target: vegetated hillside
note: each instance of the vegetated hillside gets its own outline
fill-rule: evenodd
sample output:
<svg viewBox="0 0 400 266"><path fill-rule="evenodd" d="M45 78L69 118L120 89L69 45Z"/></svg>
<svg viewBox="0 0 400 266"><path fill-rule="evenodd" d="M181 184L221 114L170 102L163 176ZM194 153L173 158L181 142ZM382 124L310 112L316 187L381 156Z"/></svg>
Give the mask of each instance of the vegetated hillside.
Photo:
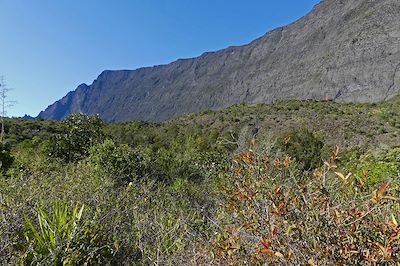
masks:
<svg viewBox="0 0 400 266"><path fill-rule="evenodd" d="M332 0L324 0L307 15L286 27L279 28L246 45L227 48L219 51L206 53L196 58L180 60L167 65L144 68L131 71L105 71L90 85L83 84L39 114L39 117L47 119L62 119L72 112L82 112L88 114L99 114L105 120L114 122L135 120L154 121L161 121L179 116L186 113L225 108L234 104L271 102L278 99L331 99L336 101L357 102L374 102L389 99L400 91L400 2L396 0L348 0L344 1Z"/></svg>
<svg viewBox="0 0 400 266"><path fill-rule="evenodd" d="M169 142L181 135L195 133L209 135L213 135L215 139L222 138L228 142L240 143L244 145L253 138L269 138L273 139L295 128L305 127L321 135L329 145L338 145L343 148L350 148L358 146L382 149L400 146L400 95L385 102L375 103L339 103L332 101L294 100L282 100L271 104L237 105L218 111L207 111L185 115L175 119L160 123L153 123L134 121L130 122L105 124L105 131L107 136L112 138L116 141L133 145ZM7 119L5 124L8 135L8 142L19 143L25 140L38 139L48 139L51 135L63 132L62 127L63 122L55 120L41 120Z"/></svg>
<svg viewBox="0 0 400 266"><path fill-rule="evenodd" d="M395 97L388 101L379 103L338 103L331 101L317 101L283 100L272 104L236 105L223 110L189 114L160 124L152 124L141 122L131 122L115 124L109 124L106 131L117 140L135 145L140 144L144 141L151 142L158 138L169 141L175 138L177 134L184 134L190 132L202 132L202 134L215 134L228 142L232 142L244 145L253 138L262 139L273 139L293 129L304 127L310 129L324 138L327 144L338 145L343 148L353 148L359 146L374 149L384 149L400 146L400 97Z"/></svg>
<svg viewBox="0 0 400 266"><path fill-rule="evenodd" d="M270 265L395 265L400 259L400 183L399 179L400 163L399 133L400 125L400 96L386 102L374 104L364 104L287 100L272 104L239 105L223 110L192 114L159 124L140 122L105 124L96 116L89 117L82 114L73 114L64 121L6 119L7 142L1 144L0 163L0 265Z"/></svg>

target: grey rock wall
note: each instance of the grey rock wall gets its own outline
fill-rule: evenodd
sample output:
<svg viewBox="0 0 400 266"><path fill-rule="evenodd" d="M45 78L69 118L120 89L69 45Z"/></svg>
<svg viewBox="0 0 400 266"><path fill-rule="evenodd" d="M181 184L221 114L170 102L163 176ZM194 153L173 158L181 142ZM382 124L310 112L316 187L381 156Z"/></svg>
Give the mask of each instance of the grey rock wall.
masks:
<svg viewBox="0 0 400 266"><path fill-rule="evenodd" d="M216 52L206 53L196 58L179 60L167 65L123 71L104 71L90 86L82 85L40 113L39 117L50 119L62 119L71 112L83 112L89 114L99 114L104 119L110 121L144 120L151 121L163 121L186 113L214 109L220 109L238 103L266 103L281 99L326 99L351 102L373 102L386 100L398 94L400 90L400 0L325 0L313 8L311 12L292 24L272 31L247 45L227 48Z"/></svg>

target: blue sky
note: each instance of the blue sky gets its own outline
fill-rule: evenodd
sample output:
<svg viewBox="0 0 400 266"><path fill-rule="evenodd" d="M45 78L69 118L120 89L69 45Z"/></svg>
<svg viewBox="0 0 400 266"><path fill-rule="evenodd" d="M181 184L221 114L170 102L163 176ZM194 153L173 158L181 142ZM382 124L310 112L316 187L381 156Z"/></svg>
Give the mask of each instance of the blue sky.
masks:
<svg viewBox="0 0 400 266"><path fill-rule="evenodd" d="M27 114L35 116L50 104L59 99L82 83L90 84L104 69L135 69L139 67L168 63L179 58L195 57L204 52L247 43L273 29L290 23L306 14L320 0L155 0L0 0L0 75L4 75L8 86L15 89L8 94L10 99L18 101L17 105L9 109L9 116L20 116Z"/></svg>

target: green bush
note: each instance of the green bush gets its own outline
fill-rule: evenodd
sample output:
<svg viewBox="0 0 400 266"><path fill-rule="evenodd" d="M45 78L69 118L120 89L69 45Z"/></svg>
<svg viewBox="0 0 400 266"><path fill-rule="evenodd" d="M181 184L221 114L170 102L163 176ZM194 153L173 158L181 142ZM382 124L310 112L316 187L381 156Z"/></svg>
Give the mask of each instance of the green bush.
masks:
<svg viewBox="0 0 400 266"><path fill-rule="evenodd" d="M103 123L99 117L100 116L88 116L81 114L71 114L63 123L65 134L59 134L52 137L49 146L48 154L57 158L59 158L65 162L75 162L84 158L88 155L91 147L96 144L104 142Z"/></svg>
<svg viewBox="0 0 400 266"><path fill-rule="evenodd" d="M11 154L10 149L10 145L9 145L6 143L0 143L0 170L3 175L5 175L7 171L12 165L14 161L14 157Z"/></svg>
<svg viewBox="0 0 400 266"><path fill-rule="evenodd" d="M139 154L127 145L119 145L115 144L112 140L107 139L104 143L93 146L90 151L89 162L93 167L96 173L102 176L110 177L115 180L119 184L126 184L136 179L141 174L141 170L144 166L140 157Z"/></svg>
<svg viewBox="0 0 400 266"><path fill-rule="evenodd" d="M322 152L324 145L322 139L309 130L305 128L300 128L287 133L280 137L275 144L275 148L280 150L285 153L294 158L300 163L303 170L310 170L321 166L323 161L322 156Z"/></svg>
<svg viewBox="0 0 400 266"><path fill-rule="evenodd" d="M377 155L372 155L371 152L364 152L363 154L359 154L355 151L351 152L346 156L342 158L343 162L343 167L347 169L348 171L353 173L353 177L358 180L359 184L363 184L363 189L367 189L377 185L385 180L393 180L399 174L400 166L400 148L395 148L390 150L381 152Z"/></svg>
<svg viewBox="0 0 400 266"><path fill-rule="evenodd" d="M149 175L165 182L170 182L179 179L185 179L193 181L200 181L206 178L211 178L216 176L227 167L227 160L225 151L218 148L210 146L202 137L189 135L183 139L177 139L171 142L170 146L166 148L161 148L154 151L151 155L149 171Z"/></svg>

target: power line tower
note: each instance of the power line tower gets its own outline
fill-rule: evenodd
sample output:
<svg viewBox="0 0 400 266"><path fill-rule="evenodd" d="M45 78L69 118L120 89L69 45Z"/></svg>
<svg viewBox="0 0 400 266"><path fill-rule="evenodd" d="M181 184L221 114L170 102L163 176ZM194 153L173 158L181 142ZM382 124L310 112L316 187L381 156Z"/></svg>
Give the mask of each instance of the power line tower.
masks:
<svg viewBox="0 0 400 266"><path fill-rule="evenodd" d="M16 101L7 100L8 95L6 94L13 89L8 88L4 80L4 76L0 76L0 103L1 111L0 109L1 121L1 128L0 139L0 143L4 144L5 138L5 133L4 122L5 118L7 115L7 108L14 106L15 103L16 105Z"/></svg>

